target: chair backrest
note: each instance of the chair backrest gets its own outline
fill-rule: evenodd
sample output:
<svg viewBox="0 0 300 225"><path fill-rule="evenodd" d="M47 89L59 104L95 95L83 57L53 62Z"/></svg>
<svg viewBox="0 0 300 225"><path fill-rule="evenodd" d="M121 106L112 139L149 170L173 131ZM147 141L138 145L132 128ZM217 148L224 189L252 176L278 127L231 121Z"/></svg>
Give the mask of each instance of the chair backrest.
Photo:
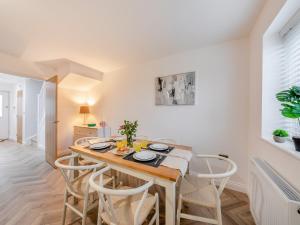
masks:
<svg viewBox="0 0 300 225"><path fill-rule="evenodd" d="M68 191L69 192L73 195L77 197L82 198L82 194L81 194L80 190L79 190L73 186L74 182L75 182L84 176L91 172L96 171L96 169L103 168L104 164L105 163L100 163L89 165L74 166L74 164L76 157L78 160L79 156L78 154L72 154L74 155L65 156L60 158L55 161L55 165L61 172L64 179L66 183L66 187ZM83 171L86 172L81 174L77 177L74 177L74 172L77 171Z"/></svg>
<svg viewBox="0 0 300 225"><path fill-rule="evenodd" d="M168 144L176 144L176 141L174 139L166 138L156 138L152 140L155 142L160 142Z"/></svg>
<svg viewBox="0 0 300 225"><path fill-rule="evenodd" d="M88 142L90 140L96 139L100 139L100 137L84 137L77 139L74 143L74 145L82 145L84 143Z"/></svg>
<svg viewBox="0 0 300 225"><path fill-rule="evenodd" d="M207 167L210 173L208 174L203 174L199 173L198 172L197 177L201 178L205 178L210 179L212 184L216 186L215 182L216 178L218 180L220 180L220 182L217 189L218 191L219 196L221 195L229 179L237 170L237 166L231 159L216 155L197 155L197 157L202 159L205 160ZM210 164L209 159L215 159L222 160L227 164L226 171L222 173L214 173Z"/></svg>
<svg viewBox="0 0 300 225"><path fill-rule="evenodd" d="M149 181L140 187L128 189L112 189L104 187L103 182L103 174L111 169L108 165L108 167L102 169L95 173L90 177L89 182L90 186L97 191L99 195L99 199L101 202L101 204L99 204L101 208L99 212L105 211L108 216L110 220L113 224L118 224L118 217L115 210L111 197L114 196L126 196L128 197L142 193L142 196L134 213L134 224L138 224L139 218L140 213L143 205L147 197L149 188L154 184L153 180ZM100 179L97 185L96 180L100 175ZM130 208L131 206L129 203L128 208L128 213L130 212Z"/></svg>

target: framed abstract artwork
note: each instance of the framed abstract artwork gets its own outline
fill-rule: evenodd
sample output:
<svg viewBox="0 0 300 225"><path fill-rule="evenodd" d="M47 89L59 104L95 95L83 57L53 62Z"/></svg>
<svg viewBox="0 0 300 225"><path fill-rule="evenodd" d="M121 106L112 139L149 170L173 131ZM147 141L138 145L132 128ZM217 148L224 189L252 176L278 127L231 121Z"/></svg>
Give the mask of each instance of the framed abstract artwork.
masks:
<svg viewBox="0 0 300 225"><path fill-rule="evenodd" d="M159 77L155 78L155 105L195 105L195 72L188 72L186 73L176 74L167 76Z"/></svg>

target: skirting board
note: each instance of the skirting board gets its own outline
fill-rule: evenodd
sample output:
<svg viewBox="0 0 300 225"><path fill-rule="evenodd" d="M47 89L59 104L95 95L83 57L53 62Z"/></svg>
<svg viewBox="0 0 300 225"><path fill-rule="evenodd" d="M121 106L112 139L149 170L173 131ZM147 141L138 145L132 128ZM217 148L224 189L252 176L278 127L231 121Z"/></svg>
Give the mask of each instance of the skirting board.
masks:
<svg viewBox="0 0 300 225"><path fill-rule="evenodd" d="M33 135L29 137L24 140L23 139L23 144L27 145L31 145L33 140L34 137L35 139L36 135ZM36 143L37 145L37 140L35 141Z"/></svg>
<svg viewBox="0 0 300 225"><path fill-rule="evenodd" d="M38 145L38 149L44 151L45 151L45 146L41 145Z"/></svg>
<svg viewBox="0 0 300 225"><path fill-rule="evenodd" d="M227 183L226 188L236 191L241 192L247 194L248 194L247 187L245 184L231 180L230 179ZM190 171L190 174L198 174L194 171Z"/></svg>
<svg viewBox="0 0 300 225"><path fill-rule="evenodd" d="M13 141L17 141L17 138L15 137L10 136L9 139L9 140Z"/></svg>

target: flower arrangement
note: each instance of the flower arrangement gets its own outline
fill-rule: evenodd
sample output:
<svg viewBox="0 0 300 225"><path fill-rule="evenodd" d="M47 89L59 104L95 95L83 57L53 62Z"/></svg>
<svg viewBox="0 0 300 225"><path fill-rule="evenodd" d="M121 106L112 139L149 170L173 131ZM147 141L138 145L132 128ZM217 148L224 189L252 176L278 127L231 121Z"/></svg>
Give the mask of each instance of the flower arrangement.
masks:
<svg viewBox="0 0 300 225"><path fill-rule="evenodd" d="M136 134L138 125L138 121L131 122L131 121L124 120L124 124L120 126L119 131L120 134L122 135L126 135L127 141L128 148L129 147L133 147L133 137L136 137Z"/></svg>

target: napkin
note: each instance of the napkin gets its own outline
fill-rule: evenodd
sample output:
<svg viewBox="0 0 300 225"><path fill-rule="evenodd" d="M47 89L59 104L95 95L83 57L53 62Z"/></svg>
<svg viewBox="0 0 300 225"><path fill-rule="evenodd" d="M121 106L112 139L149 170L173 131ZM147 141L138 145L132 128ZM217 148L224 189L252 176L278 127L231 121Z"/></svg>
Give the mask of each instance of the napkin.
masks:
<svg viewBox="0 0 300 225"><path fill-rule="evenodd" d="M171 168L180 170L182 176L184 176L186 174L188 167L188 161L185 159L177 157L168 156L161 164L163 166L165 166Z"/></svg>
<svg viewBox="0 0 300 225"><path fill-rule="evenodd" d="M192 152L190 151L178 149L174 148L176 149L174 149L167 155L172 156L184 159L188 161L188 162L191 161L192 157Z"/></svg>

